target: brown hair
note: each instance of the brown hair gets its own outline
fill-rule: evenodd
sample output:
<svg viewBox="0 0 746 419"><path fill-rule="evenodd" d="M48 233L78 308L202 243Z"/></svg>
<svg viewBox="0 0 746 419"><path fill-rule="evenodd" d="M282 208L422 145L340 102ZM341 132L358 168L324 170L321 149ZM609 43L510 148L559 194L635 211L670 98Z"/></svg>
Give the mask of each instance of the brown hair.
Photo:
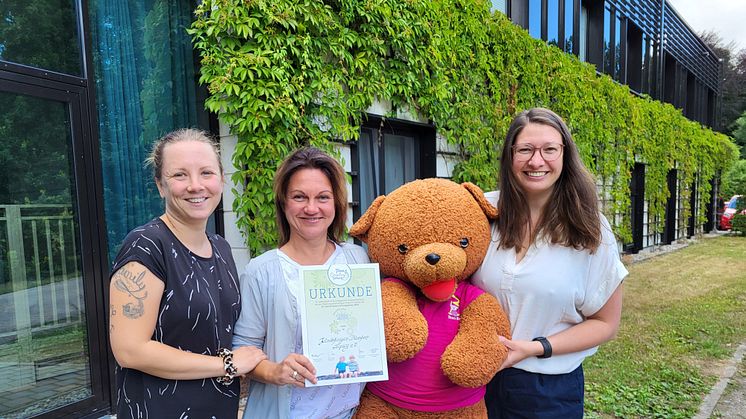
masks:
<svg viewBox="0 0 746 419"><path fill-rule="evenodd" d="M223 168L220 156L220 151L217 142L212 139L209 133L200 129L188 128L181 128L166 134L154 143L150 155L146 158L145 162L152 167L155 180L160 183L162 175L163 155L163 151L166 145L180 142L191 141L203 142L211 146L217 159L221 175L223 172Z"/></svg>
<svg viewBox="0 0 746 419"><path fill-rule="evenodd" d="M279 235L279 248L288 242L290 238L290 226L285 214L286 197L289 181L293 174L302 169L317 169L322 171L331 183L334 200L335 216L327 231L327 238L338 244L345 231L347 216L347 193L345 172L341 165L333 158L319 149L312 147L304 147L296 150L285 159L276 172L273 183L273 188L275 204L276 219Z"/></svg>
<svg viewBox="0 0 746 419"><path fill-rule="evenodd" d="M525 226L531 222L529 206L524 192L512 172L513 158L512 146L520 133L528 124L541 124L554 128L561 134L563 143L563 169L554 186L547 204L530 238L532 244L539 236L544 235L551 243L581 249L596 250L601 242L601 224L598 206L598 197L594 179L581 160L578 150L567 125L557 114L550 110L542 108L533 108L522 112L515 117L510 126L504 143L500 162L498 207L499 216L495 226L500 234L499 246L520 250L524 241L526 232Z"/></svg>

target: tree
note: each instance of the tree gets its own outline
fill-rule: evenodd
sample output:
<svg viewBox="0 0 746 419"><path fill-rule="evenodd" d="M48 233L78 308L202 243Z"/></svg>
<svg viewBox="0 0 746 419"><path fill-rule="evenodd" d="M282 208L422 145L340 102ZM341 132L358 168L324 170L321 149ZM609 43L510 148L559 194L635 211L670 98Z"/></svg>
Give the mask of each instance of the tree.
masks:
<svg viewBox="0 0 746 419"><path fill-rule="evenodd" d="M722 196L726 199L733 195L742 195L746 196L746 160L740 160L730 168L730 170L723 175Z"/></svg>
<svg viewBox="0 0 746 419"><path fill-rule="evenodd" d="M744 111L739 118L735 121L733 130L732 135L734 139L736 144L740 147L740 157L742 160L746 159L746 111Z"/></svg>
<svg viewBox="0 0 746 419"><path fill-rule="evenodd" d="M699 35L703 41L722 61L722 75L723 79L721 89L721 112L718 130L728 135L732 135L735 121L746 111L746 48L738 51L734 41L726 43L716 31L706 31Z"/></svg>

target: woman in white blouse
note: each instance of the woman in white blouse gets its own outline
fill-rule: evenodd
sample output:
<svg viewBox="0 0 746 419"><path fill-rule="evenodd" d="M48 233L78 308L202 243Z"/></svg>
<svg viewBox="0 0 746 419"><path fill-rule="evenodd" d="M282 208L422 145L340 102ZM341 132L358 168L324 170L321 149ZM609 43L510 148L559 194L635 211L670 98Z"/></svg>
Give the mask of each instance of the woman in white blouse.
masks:
<svg viewBox="0 0 746 419"><path fill-rule="evenodd" d="M493 242L480 269L473 277L474 283L496 297L508 314L512 329L512 340L503 339L510 353L502 368L488 386L485 398L490 418L583 418L583 381L582 360L594 353L599 345L615 337L620 322L622 302L622 282L627 272L620 260L616 241L607 220L599 211L596 187L592 177L583 164L568 128L560 117L548 109L534 108L518 114L510 126L502 152L499 177L499 191L486 194L487 198L497 206L500 216L493 226Z"/></svg>

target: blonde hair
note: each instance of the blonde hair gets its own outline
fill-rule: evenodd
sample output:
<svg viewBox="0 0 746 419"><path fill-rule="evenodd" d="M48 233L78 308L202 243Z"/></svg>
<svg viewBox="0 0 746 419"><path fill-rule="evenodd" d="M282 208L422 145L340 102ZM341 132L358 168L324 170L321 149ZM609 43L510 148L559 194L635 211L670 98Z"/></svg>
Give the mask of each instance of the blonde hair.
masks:
<svg viewBox="0 0 746 419"><path fill-rule="evenodd" d="M155 142L149 156L145 159L146 164L152 167L155 180L159 183L162 177L163 155L163 151L166 145L180 142L191 141L201 142L210 145L216 156L221 174L223 173L223 168L220 156L220 151L217 142L212 139L209 133L200 129L190 128L182 128L168 133Z"/></svg>

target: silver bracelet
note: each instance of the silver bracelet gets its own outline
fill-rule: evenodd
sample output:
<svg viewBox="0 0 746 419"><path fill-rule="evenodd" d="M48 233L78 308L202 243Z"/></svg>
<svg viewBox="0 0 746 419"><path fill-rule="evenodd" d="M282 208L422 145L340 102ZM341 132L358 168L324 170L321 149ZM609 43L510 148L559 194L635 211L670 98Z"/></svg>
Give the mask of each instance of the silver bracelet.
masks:
<svg viewBox="0 0 746 419"><path fill-rule="evenodd" d="M225 372L224 376L217 377L216 380L219 383L228 386L232 384L234 379L238 372L236 368L233 363L233 355L232 351L226 348L220 348L217 352L217 356L221 357L223 361L223 367Z"/></svg>

